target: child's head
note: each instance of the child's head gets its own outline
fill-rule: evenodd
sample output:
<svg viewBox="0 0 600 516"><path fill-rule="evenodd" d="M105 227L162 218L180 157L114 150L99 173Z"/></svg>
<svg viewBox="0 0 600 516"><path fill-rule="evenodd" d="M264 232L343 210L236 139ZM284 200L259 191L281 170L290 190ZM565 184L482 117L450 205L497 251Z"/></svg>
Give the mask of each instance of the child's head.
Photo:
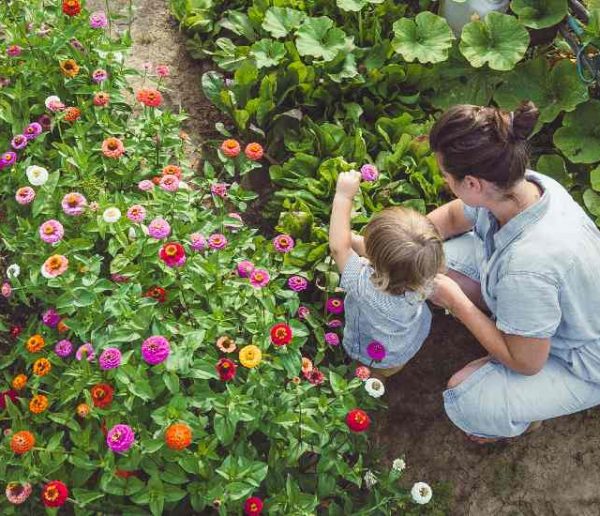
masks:
<svg viewBox="0 0 600 516"><path fill-rule="evenodd" d="M399 207L386 209L375 215L367 225L364 233L366 254L374 269L372 280L377 288L393 295L399 295L408 290L425 294L435 275L443 270L444 262L443 241L431 221L416 211Z"/></svg>

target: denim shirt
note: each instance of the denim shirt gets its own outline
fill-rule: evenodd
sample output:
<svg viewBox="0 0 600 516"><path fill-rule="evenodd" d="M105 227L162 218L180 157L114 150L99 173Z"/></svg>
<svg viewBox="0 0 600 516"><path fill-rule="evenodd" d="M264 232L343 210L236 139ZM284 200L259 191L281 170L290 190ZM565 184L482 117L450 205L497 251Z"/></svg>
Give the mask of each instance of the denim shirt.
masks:
<svg viewBox="0 0 600 516"><path fill-rule="evenodd" d="M551 338L551 353L561 358L574 373L585 379L600 382L600 232L584 211L558 182L542 174L527 171L526 179L539 185L543 192L539 201L514 217L502 227L486 208L465 207L465 216L474 223L474 233L482 245L478 246L482 294L496 321L497 328L507 334L536 338Z"/></svg>
<svg viewBox="0 0 600 516"><path fill-rule="evenodd" d="M345 306L345 323L343 345L347 353L353 358L367 365L379 368L389 368L403 365L414 356L429 333L431 322L431 313L421 296L413 292L407 292L402 295L391 295L378 290L370 280L374 269L353 251L343 270L340 286L346 291ZM385 346L386 355L381 362L374 363L367 353L367 347L371 341L377 341Z"/></svg>

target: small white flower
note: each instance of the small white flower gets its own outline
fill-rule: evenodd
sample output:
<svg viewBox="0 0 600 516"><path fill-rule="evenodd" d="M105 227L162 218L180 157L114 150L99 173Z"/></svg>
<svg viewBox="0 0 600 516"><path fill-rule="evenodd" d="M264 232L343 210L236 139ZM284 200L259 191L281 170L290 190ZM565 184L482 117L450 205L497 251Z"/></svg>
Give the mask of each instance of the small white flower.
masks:
<svg viewBox="0 0 600 516"><path fill-rule="evenodd" d="M17 264L11 264L11 265L7 267L6 272L8 278L11 279L17 279L20 274L21 270L19 265Z"/></svg>
<svg viewBox="0 0 600 516"><path fill-rule="evenodd" d="M46 183L48 179L48 171L44 168L36 165L32 165L26 168L26 174L30 183L35 186L40 186Z"/></svg>
<svg viewBox="0 0 600 516"><path fill-rule="evenodd" d="M406 464L404 460L400 458L396 458L393 462L392 465L392 469L398 472L402 472L406 467Z"/></svg>
<svg viewBox="0 0 600 516"><path fill-rule="evenodd" d="M423 505L428 503L431 499L433 494L431 487L427 484L423 482L418 482L413 485L411 490L411 494L412 498L415 503Z"/></svg>
<svg viewBox="0 0 600 516"><path fill-rule="evenodd" d="M369 395L375 398L381 397L385 392L385 388L383 383L377 378L371 377L365 381L364 385L366 390Z"/></svg>
<svg viewBox="0 0 600 516"><path fill-rule="evenodd" d="M121 213L119 209L115 207L111 207L106 209L103 213L103 220L108 223L113 223L117 222L120 218L121 217Z"/></svg>
<svg viewBox="0 0 600 516"><path fill-rule="evenodd" d="M366 488L370 490L371 490L374 485L378 483L378 480L376 476L371 470L367 470L367 471L364 476L364 480Z"/></svg>

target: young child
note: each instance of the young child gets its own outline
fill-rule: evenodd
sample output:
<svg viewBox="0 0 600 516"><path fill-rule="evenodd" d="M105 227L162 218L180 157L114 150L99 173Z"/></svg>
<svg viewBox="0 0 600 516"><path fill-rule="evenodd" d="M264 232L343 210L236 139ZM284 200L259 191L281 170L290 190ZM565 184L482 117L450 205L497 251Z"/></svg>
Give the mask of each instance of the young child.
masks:
<svg viewBox="0 0 600 516"><path fill-rule="evenodd" d="M341 286L346 292L345 307L346 318L343 345L349 356L372 368L374 376L388 377L397 372L417 353L430 330L431 313L425 302L437 273L444 269L444 256L442 239L433 225L426 217L415 211L403 208L388 208L375 215L366 226L364 239L351 233L351 214L353 199L360 187L361 174L356 171L339 174L332 210L329 233L329 244L332 255L342 275ZM364 255L369 260L361 259L358 255Z"/></svg>

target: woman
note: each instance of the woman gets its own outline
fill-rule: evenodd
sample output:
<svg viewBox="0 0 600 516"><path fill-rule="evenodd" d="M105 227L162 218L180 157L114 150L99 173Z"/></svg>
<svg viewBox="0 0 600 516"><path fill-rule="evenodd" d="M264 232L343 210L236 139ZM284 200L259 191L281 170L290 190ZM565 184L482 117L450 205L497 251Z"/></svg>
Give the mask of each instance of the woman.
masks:
<svg viewBox="0 0 600 516"><path fill-rule="evenodd" d="M457 426L480 442L521 435L535 422L579 411L600 404L600 233L582 209L559 183L546 176L527 170L528 146L526 140L537 122L538 110L529 101L512 113L505 113L495 108L464 105L452 107L437 122L430 133L430 143L449 187L458 198L432 212L429 216L444 238L449 273L438 277L433 301L451 311L474 335L490 355L468 364L451 378L444 396L446 413Z"/></svg>

